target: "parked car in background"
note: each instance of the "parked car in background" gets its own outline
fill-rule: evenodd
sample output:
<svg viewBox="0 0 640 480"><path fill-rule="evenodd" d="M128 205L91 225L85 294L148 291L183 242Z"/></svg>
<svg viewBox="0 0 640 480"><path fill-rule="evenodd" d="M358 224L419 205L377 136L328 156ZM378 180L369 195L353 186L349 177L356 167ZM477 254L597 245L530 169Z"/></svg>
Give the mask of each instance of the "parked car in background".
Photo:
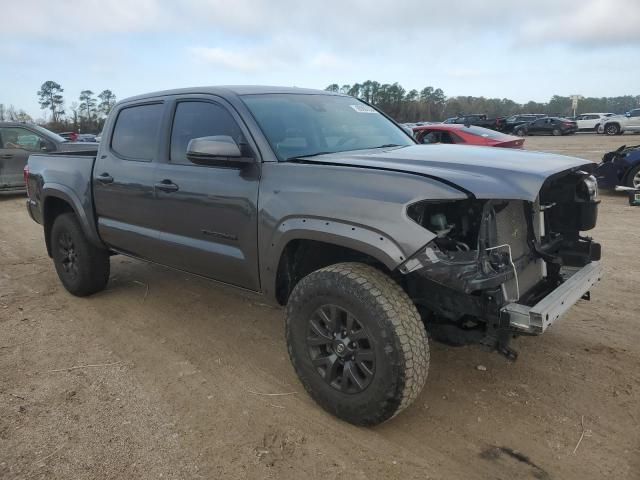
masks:
<svg viewBox="0 0 640 480"><path fill-rule="evenodd" d="M546 114L518 114L506 118L503 124L502 131L506 133L512 133L516 131L517 127L526 124L530 123L540 118L543 118L547 116Z"/></svg>
<svg viewBox="0 0 640 480"><path fill-rule="evenodd" d="M173 90L142 95L119 102L106 118L105 140L92 155L31 154L27 170L29 215L42 226L43 248L51 257L62 285L75 296L88 296L107 287L112 254L122 253L253 291L275 304L286 305L285 333L291 363L305 389L325 410L355 425L374 425L388 420L413 403L425 384L429 363L428 331L454 334L459 341L484 344L513 359L517 353L508 346L513 335L540 335L589 292L601 277L600 244L580 234L595 227L599 202L593 162L557 155L451 145L422 146L383 113L355 98L323 91L294 88L230 86Z"/></svg>
<svg viewBox="0 0 640 480"><path fill-rule="evenodd" d="M552 135L556 136L572 134L577 131L577 127L576 122L565 118L555 117L545 117L536 120L530 123L521 125L515 129L515 133L520 136L531 135Z"/></svg>
<svg viewBox="0 0 640 480"><path fill-rule="evenodd" d="M616 114L610 113L587 113L576 116L575 119L577 125L578 131L594 131L598 132L599 127L608 118Z"/></svg>
<svg viewBox="0 0 640 480"><path fill-rule="evenodd" d="M24 191L25 186L23 172L29 155L36 152L40 153L69 152L74 151L93 152L97 151L97 144L81 143L74 143L46 129L36 125L13 122L0 122L0 192L17 192Z"/></svg>
<svg viewBox="0 0 640 480"><path fill-rule="evenodd" d="M73 142L77 141L78 135L78 133L74 131L71 131L67 132L62 132L57 134L66 140Z"/></svg>
<svg viewBox="0 0 640 480"><path fill-rule="evenodd" d="M92 134L79 134L76 141L79 142L88 142L95 143L97 142L96 135Z"/></svg>
<svg viewBox="0 0 640 480"><path fill-rule="evenodd" d="M501 117L495 118L489 118L484 114L469 114L450 118L445 120L443 123L448 124L452 124L473 125L494 130L502 130L504 125L505 119Z"/></svg>
<svg viewBox="0 0 640 480"><path fill-rule="evenodd" d="M417 126L413 128L414 136L419 143L426 144L461 144L483 146L505 147L510 148L522 148L525 139L484 128L471 125L447 124L435 124L426 126Z"/></svg>
<svg viewBox="0 0 640 480"><path fill-rule="evenodd" d="M602 162L598 165L594 173L600 187L606 189L612 189L619 185L640 189L640 145L630 146L623 145L617 150L607 153L603 157Z"/></svg>
<svg viewBox="0 0 640 480"><path fill-rule="evenodd" d="M624 115L616 115L606 118L602 127L603 132L608 135L618 135L627 132L640 132L640 108L634 109L628 112Z"/></svg>

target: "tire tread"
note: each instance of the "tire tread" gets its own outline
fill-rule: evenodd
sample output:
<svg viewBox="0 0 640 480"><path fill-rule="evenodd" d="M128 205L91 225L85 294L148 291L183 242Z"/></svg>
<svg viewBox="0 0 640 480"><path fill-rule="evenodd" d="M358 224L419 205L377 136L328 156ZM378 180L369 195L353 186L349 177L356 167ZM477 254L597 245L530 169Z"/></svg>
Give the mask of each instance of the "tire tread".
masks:
<svg viewBox="0 0 640 480"><path fill-rule="evenodd" d="M369 265L349 262L331 265L311 273L297 284L292 293L287 306L287 336L290 330L288 323L292 321L292 307L304 297L305 291L313 285L318 277L329 275L333 277L346 278L359 285L365 296L369 296L381 309L385 315L385 321L390 324L399 344L401 355L398 383L395 393L380 404L375 413L360 423L370 425L380 423L394 417L410 405L419 395L427 379L430 358L427 334L418 311L408 296L394 280L379 270ZM291 360L306 389L313 395L312 389L300 374L300 369L291 348L291 340L287 338ZM326 409L332 411L330 406L320 404Z"/></svg>

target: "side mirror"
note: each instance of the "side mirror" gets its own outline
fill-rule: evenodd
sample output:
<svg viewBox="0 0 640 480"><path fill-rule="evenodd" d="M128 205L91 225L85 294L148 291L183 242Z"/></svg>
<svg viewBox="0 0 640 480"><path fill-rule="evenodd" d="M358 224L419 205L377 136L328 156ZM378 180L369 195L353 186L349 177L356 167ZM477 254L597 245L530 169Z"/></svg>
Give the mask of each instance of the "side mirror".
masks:
<svg viewBox="0 0 640 480"><path fill-rule="evenodd" d="M211 136L205 137L195 138L189 141L186 154L187 159L196 164L202 164L206 165L210 164L223 162L228 163L237 163L244 164L253 162L253 158L243 155L239 146L230 136Z"/></svg>

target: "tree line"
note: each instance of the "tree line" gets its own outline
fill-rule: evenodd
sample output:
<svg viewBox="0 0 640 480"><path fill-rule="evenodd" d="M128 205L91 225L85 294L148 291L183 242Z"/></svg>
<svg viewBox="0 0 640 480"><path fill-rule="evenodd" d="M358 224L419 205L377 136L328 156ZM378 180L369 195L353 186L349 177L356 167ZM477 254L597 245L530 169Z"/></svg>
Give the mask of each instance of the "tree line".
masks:
<svg viewBox="0 0 640 480"><path fill-rule="evenodd" d="M67 107L63 94L64 90L59 83L50 80L43 83L37 93L38 101L41 109L48 112L50 118L39 122L51 130L60 132L67 130L88 133L97 133L101 130L107 115L116 103L116 96L111 90L106 89L96 95L92 90L82 90L77 100L71 102ZM18 110L13 105L7 106L0 104L0 121L34 122L32 118L22 109Z"/></svg>
<svg viewBox="0 0 640 480"><path fill-rule="evenodd" d="M364 100L374 105L399 122L439 121L462 114L483 113L491 117L504 117L520 113L540 113L549 115L566 116L573 116L572 97L555 95L547 103L530 101L522 104L506 98L491 98L468 96L447 97L442 89L428 86L419 91L414 89L408 91L397 82L389 84L368 80L362 83L340 85L334 84L327 86L325 90L347 94ZM633 108L640 107L640 95L626 95L615 97L586 97L579 100L576 113L600 112L623 113Z"/></svg>

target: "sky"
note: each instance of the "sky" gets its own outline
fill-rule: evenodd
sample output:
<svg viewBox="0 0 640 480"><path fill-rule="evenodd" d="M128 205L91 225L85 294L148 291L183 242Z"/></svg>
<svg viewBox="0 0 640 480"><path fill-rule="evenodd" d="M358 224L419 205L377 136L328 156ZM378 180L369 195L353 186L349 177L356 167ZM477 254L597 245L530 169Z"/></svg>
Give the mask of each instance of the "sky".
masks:
<svg viewBox="0 0 640 480"><path fill-rule="evenodd" d="M507 0L330 0L316 1L282 0L23 0L3 3L0 36L0 102L27 111L33 118L44 118L46 113L39 108L36 92L44 81L53 80L62 85L67 106L76 101L81 90L101 91L110 88L119 99L146 92L190 86L244 84L281 85L323 89L331 83L352 84L370 79L383 83L398 82L407 90L432 86L442 88L447 96L466 95L507 98L523 103L530 100L547 102L552 95L614 96L640 93L640 0L537 0L530 2Z"/></svg>

